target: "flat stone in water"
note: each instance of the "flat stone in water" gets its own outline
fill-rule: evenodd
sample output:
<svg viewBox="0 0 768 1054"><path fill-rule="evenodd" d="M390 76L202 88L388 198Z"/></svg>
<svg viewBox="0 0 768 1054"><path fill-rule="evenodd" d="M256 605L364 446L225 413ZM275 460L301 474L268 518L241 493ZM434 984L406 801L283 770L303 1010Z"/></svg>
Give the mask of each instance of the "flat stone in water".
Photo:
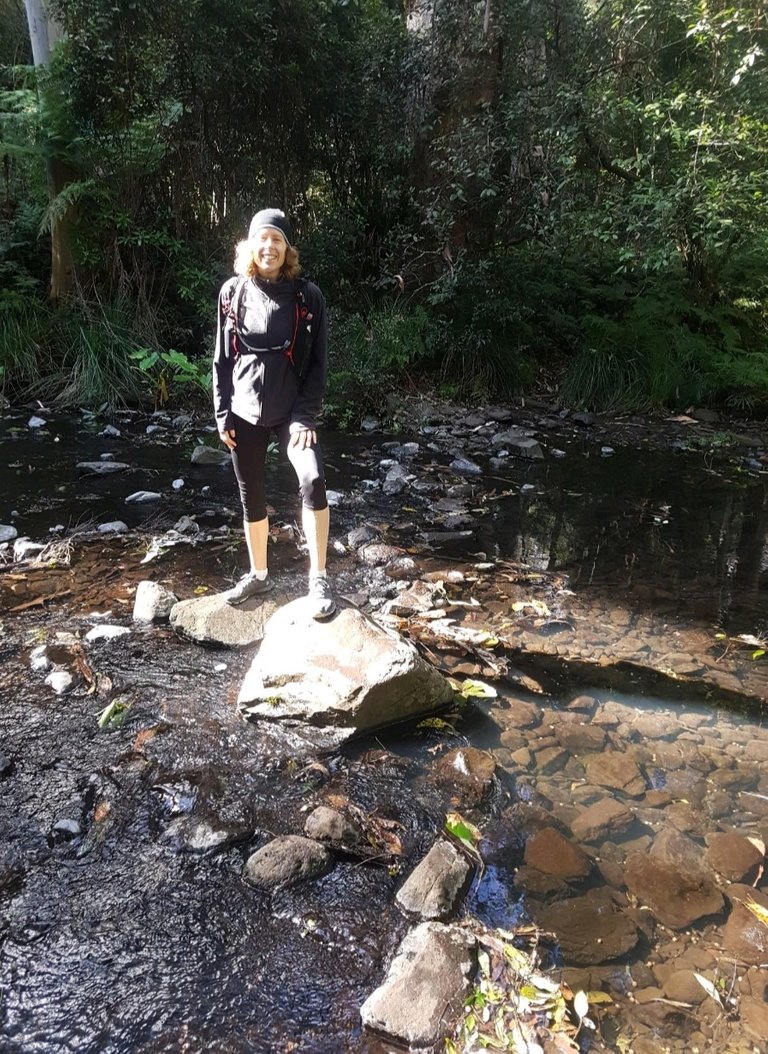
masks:
<svg viewBox="0 0 768 1054"><path fill-rule="evenodd" d="M714 832L706 836L707 847L706 860L713 869L724 877L735 882L748 882L755 879L764 860L764 855L752 841L741 835L731 832Z"/></svg>
<svg viewBox="0 0 768 1054"><path fill-rule="evenodd" d="M592 862L588 855L577 845L566 838L555 829L548 826L535 833L527 842L524 857L525 863L543 873L562 879L581 879L586 877L592 869Z"/></svg>
<svg viewBox="0 0 768 1054"><path fill-rule="evenodd" d="M435 776L438 781L452 785L467 803L478 804L490 792L493 782L497 763L491 754L473 747L461 747L450 751L439 759L435 768Z"/></svg>
<svg viewBox="0 0 768 1054"><path fill-rule="evenodd" d="M623 804L610 798L605 798L590 806L575 819L570 824L572 832L577 839L588 842L598 842L612 835L620 834L626 831L634 821L634 814Z"/></svg>
<svg viewBox="0 0 768 1054"><path fill-rule="evenodd" d="M160 493L142 490L133 493L125 498L125 504L136 504L147 503L161 500L162 496Z"/></svg>
<svg viewBox="0 0 768 1054"><path fill-rule="evenodd" d="M469 882L473 869L467 857L453 845L443 838L436 842L407 879L396 895L397 904L408 914L426 920L444 920L454 913Z"/></svg>
<svg viewBox="0 0 768 1054"><path fill-rule="evenodd" d="M415 1047L430 1047L438 1041L443 1032L460 1013L476 963L476 941L469 933L456 927L435 922L425 922L410 931L400 945L383 984L363 1003L360 1013L365 1026L398 1042Z"/></svg>
<svg viewBox="0 0 768 1054"><path fill-rule="evenodd" d="M331 853L316 841L296 835L286 835L277 837L250 856L243 869L243 878L249 884L265 892L287 887L324 874L331 869L333 859Z"/></svg>
<svg viewBox="0 0 768 1054"><path fill-rule="evenodd" d="M633 852L627 858L625 876L627 888L662 924L674 929L684 929L701 918L718 913L725 904L711 877L701 872L684 873L676 866L662 859L639 852Z"/></svg>
<svg viewBox="0 0 768 1054"><path fill-rule="evenodd" d="M87 632L84 639L89 642L107 639L115 639L130 634L130 628L116 625L103 625L94 627Z"/></svg>
<svg viewBox="0 0 768 1054"><path fill-rule="evenodd" d="M244 647L262 639L265 625L276 609L275 600L258 597L236 606L227 603L224 593L181 600L171 608L169 617L172 628L186 638L201 644L219 645L227 647Z"/></svg>
<svg viewBox="0 0 768 1054"><path fill-rule="evenodd" d="M727 888L726 894L731 905L731 911L722 933L724 951L738 960L749 965L759 966L768 962L768 926L758 920L746 905L752 901L768 912L768 895L750 886L735 883Z"/></svg>
<svg viewBox="0 0 768 1054"><path fill-rule="evenodd" d="M96 462L81 462L77 463L77 469L84 473L95 475L108 475L129 470L130 464L109 460L101 460Z"/></svg>
<svg viewBox="0 0 768 1054"><path fill-rule="evenodd" d="M646 783L636 763L625 753L614 751L589 756L582 760L590 782L616 789L632 797L638 797L643 794L646 789Z"/></svg>
<svg viewBox="0 0 768 1054"><path fill-rule="evenodd" d="M582 896L559 901L549 905L531 904L530 909L537 923L544 929L553 931L557 936L567 964L600 964L622 957L635 948L640 936L636 926L629 917L619 910L607 889L594 889Z"/></svg>

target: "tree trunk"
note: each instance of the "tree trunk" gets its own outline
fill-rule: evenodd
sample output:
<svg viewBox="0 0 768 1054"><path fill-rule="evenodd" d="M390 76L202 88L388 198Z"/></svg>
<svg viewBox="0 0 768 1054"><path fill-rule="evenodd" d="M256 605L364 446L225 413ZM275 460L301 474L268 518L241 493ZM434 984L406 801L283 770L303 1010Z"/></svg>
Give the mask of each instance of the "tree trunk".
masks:
<svg viewBox="0 0 768 1054"><path fill-rule="evenodd" d="M50 295L52 301L56 302L72 291L74 284L74 264L71 240L71 231L75 216L75 206L71 205L60 215L51 218L51 272ZM44 0L24 0L35 68L45 70L49 65L53 48L64 35L61 26L49 17L46 10ZM43 78L38 94L44 136L46 136L46 162L49 202L53 202L70 180L69 166L55 154L51 144L49 114L52 110L46 104L46 96L50 89Z"/></svg>

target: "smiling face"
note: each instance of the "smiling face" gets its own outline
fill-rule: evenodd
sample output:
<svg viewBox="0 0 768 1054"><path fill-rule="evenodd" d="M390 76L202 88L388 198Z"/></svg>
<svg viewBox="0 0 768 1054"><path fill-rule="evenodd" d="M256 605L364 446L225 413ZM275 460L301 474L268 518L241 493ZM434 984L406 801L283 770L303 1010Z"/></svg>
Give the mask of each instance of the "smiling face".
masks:
<svg viewBox="0 0 768 1054"><path fill-rule="evenodd" d="M251 240L251 245L254 259L259 277L274 280L278 278L284 263L288 246L283 234L274 228L264 227L257 231Z"/></svg>

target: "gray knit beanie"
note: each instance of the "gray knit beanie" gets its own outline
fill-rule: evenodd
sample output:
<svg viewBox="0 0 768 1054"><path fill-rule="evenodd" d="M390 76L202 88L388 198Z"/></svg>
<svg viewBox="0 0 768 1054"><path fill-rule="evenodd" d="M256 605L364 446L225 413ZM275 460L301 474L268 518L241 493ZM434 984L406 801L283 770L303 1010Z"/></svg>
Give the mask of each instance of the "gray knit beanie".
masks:
<svg viewBox="0 0 768 1054"><path fill-rule="evenodd" d="M279 231L285 239L290 248L293 242L293 235L291 225L284 212L278 209L267 208L260 211L255 214L250 224L248 237L251 241L262 228L270 228Z"/></svg>

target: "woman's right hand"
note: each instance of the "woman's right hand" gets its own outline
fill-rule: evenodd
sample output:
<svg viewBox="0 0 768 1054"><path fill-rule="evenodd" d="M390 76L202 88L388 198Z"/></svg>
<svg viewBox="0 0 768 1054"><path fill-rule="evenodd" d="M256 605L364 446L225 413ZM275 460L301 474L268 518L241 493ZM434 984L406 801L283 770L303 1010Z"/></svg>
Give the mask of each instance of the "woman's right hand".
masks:
<svg viewBox="0 0 768 1054"><path fill-rule="evenodd" d="M231 450L236 447L235 434L235 429L230 429L219 432L220 440Z"/></svg>

